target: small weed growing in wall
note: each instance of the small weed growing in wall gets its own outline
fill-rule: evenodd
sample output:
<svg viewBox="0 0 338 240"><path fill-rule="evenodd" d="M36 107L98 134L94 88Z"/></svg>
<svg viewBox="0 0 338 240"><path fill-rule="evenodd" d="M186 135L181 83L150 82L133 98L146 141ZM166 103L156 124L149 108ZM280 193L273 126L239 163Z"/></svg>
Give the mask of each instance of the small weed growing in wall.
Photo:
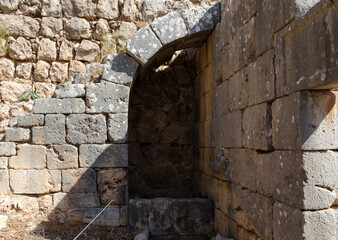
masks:
<svg viewBox="0 0 338 240"><path fill-rule="evenodd" d="M9 49L9 45L8 41L10 36L7 32L8 30L5 28L0 26L0 51L5 55L7 54Z"/></svg>
<svg viewBox="0 0 338 240"><path fill-rule="evenodd" d="M26 89L19 97L18 95L17 102L32 100L35 100L41 97L41 93L40 92L35 90L32 88L28 89L30 88Z"/></svg>

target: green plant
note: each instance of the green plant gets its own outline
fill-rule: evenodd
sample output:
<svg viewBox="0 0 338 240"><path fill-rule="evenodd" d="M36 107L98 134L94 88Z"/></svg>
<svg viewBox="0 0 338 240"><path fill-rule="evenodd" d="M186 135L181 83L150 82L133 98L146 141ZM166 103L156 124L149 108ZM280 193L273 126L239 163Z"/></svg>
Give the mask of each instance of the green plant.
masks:
<svg viewBox="0 0 338 240"><path fill-rule="evenodd" d="M0 50L5 56L8 52L9 48L9 40L10 34L9 36L7 28L1 27L0 25Z"/></svg>
<svg viewBox="0 0 338 240"><path fill-rule="evenodd" d="M41 97L41 93L40 92L35 90L32 88L27 88L19 97L18 95L17 102L26 101L31 100L29 99L33 100L37 99Z"/></svg>

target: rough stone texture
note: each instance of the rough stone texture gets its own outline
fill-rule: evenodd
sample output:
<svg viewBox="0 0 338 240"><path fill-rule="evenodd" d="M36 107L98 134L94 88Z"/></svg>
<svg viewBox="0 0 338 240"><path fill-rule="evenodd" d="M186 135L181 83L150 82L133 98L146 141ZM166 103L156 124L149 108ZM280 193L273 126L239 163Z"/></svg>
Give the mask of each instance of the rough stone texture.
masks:
<svg viewBox="0 0 338 240"><path fill-rule="evenodd" d="M90 115L80 114L78 115L71 115L67 117L67 128L68 132L67 137L67 142L73 144L96 143L104 143L107 139L107 131L106 120L104 115Z"/></svg>
<svg viewBox="0 0 338 240"><path fill-rule="evenodd" d="M110 20L112 20L118 18L119 14L118 0L99 0L97 5L96 14L97 12L97 17L104 18Z"/></svg>
<svg viewBox="0 0 338 240"><path fill-rule="evenodd" d="M153 21L150 26L158 37L162 44L163 45L169 44L170 43L181 38L185 37L187 33L187 30L185 24L183 20L179 14L175 12L166 15Z"/></svg>
<svg viewBox="0 0 338 240"><path fill-rule="evenodd" d="M8 157L0 157L0 169L7 169L8 165Z"/></svg>
<svg viewBox="0 0 338 240"><path fill-rule="evenodd" d="M60 0L43 0L42 3L42 7L41 14L42 16L53 17L62 17L62 8Z"/></svg>
<svg viewBox="0 0 338 240"><path fill-rule="evenodd" d="M87 106L86 113L119 113L128 111L129 89L128 87L107 82L102 82L97 84L91 84L87 85L86 93L86 102Z"/></svg>
<svg viewBox="0 0 338 240"><path fill-rule="evenodd" d="M6 128L5 132L6 136L6 141L13 142L22 142L29 141L30 139L30 131L29 129L19 128Z"/></svg>
<svg viewBox="0 0 338 240"><path fill-rule="evenodd" d="M247 70L243 69L237 73L230 78L227 82L228 82L228 90L223 90L228 92L229 101L228 106L229 104L229 110L232 111L238 110L247 107L249 99L248 88L248 77ZM226 97L224 97L222 102L226 101ZM223 86L227 83L222 83ZM223 93L223 95L225 94L227 93Z"/></svg>
<svg viewBox="0 0 338 240"><path fill-rule="evenodd" d="M98 145L91 144L89 145L80 145L79 151L79 155L80 167L119 167L128 167L128 145L124 144L99 145Z"/></svg>
<svg viewBox="0 0 338 240"><path fill-rule="evenodd" d="M127 45L126 47L127 53L131 55L138 61L143 65L147 63L161 48L163 46L155 34L152 30L150 26L146 26L137 32L127 41Z"/></svg>
<svg viewBox="0 0 338 240"><path fill-rule="evenodd" d="M34 113L41 113L45 114L56 113L68 114L77 113L83 113L85 110L85 105L83 100L81 99L55 99L51 98L53 99L37 99L35 102L34 109Z"/></svg>
<svg viewBox="0 0 338 240"><path fill-rule="evenodd" d="M69 79L73 79L73 75L79 73L84 73L85 75L86 71L86 65L83 63L79 61L75 60L71 61L70 60L68 72ZM69 84L69 88L70 86L72 84Z"/></svg>
<svg viewBox="0 0 338 240"><path fill-rule="evenodd" d="M51 115L46 115L45 119L44 136L43 138L45 142L45 144L63 144L65 141L65 136L66 132L65 125L65 116L60 114L49 114Z"/></svg>
<svg viewBox="0 0 338 240"><path fill-rule="evenodd" d="M81 44L80 45L76 50L76 55L75 59L77 60L81 60L85 61L90 62L94 61L98 55L100 51L100 49L99 45L95 43L88 40L82 40Z"/></svg>
<svg viewBox="0 0 338 240"><path fill-rule="evenodd" d="M34 78L35 80L40 82L44 82L48 81L49 75L50 64L47 62L41 60L37 62L34 72Z"/></svg>
<svg viewBox="0 0 338 240"><path fill-rule="evenodd" d="M49 72L52 83L62 83L67 81L68 79L68 63L66 62L53 62Z"/></svg>
<svg viewBox="0 0 338 240"><path fill-rule="evenodd" d="M66 84L58 85L55 91L55 96L58 98L71 98L84 97L85 95L85 86L82 84L76 84L68 83Z"/></svg>
<svg viewBox="0 0 338 240"><path fill-rule="evenodd" d="M1 26L6 26L7 28L7 33L12 36L19 37L35 38L37 35L39 31L40 27L40 25L38 21L30 17L19 15L9 15L4 14L0 15L0 22Z"/></svg>
<svg viewBox="0 0 338 240"><path fill-rule="evenodd" d="M18 151L17 156L16 156L9 158L9 167L15 169L44 169L46 166L46 148L43 146L37 146L25 144L23 145L18 145Z"/></svg>
<svg viewBox="0 0 338 240"><path fill-rule="evenodd" d="M124 84L129 84L133 81L136 76L139 67L139 63L125 53L119 53L121 54L114 55L110 55L106 56L107 62L105 63L103 72L102 76L102 80L103 80L115 83Z"/></svg>
<svg viewBox="0 0 338 240"><path fill-rule="evenodd" d="M91 37L91 30L90 25L88 21L82 18L81 18L73 17L75 18L67 19L64 23L64 28L71 38L77 40L84 39L82 38L87 39Z"/></svg>
<svg viewBox="0 0 338 240"><path fill-rule="evenodd" d="M96 2L94 2L90 0L62 0L62 8L64 15L68 18L72 17L72 16L89 18L95 18Z"/></svg>
<svg viewBox="0 0 338 240"><path fill-rule="evenodd" d="M9 13L14 11L17 10L18 6L18 0L4 0L0 1L0 9L1 9L3 13Z"/></svg>
<svg viewBox="0 0 338 240"><path fill-rule="evenodd" d="M110 141L116 143L126 143L128 138L127 132L128 130L128 114L125 114L121 113L123 114L110 114L108 120L108 136Z"/></svg>
<svg viewBox="0 0 338 240"><path fill-rule="evenodd" d="M68 61L72 60L73 56L73 44L72 42L65 39L64 39L61 44L59 54L59 59L63 61Z"/></svg>
<svg viewBox="0 0 338 240"><path fill-rule="evenodd" d="M61 31L63 28L63 26L62 19L60 19L52 17L43 17L41 23L41 29L40 31L42 35L51 38L55 38L59 36ZM61 51L60 52L61 54Z"/></svg>
<svg viewBox="0 0 338 240"><path fill-rule="evenodd" d="M5 58L1 58L0 61L0 81L10 81L14 78L14 74L15 70L14 61Z"/></svg>
<svg viewBox="0 0 338 240"><path fill-rule="evenodd" d="M334 209L330 209L321 211L313 212L304 212L304 217L305 221L304 228L304 233L303 235L305 239L325 239L332 240L336 239L337 234L335 229L337 225L335 213Z"/></svg>
<svg viewBox="0 0 338 240"><path fill-rule="evenodd" d="M32 51L31 44L29 41L22 37L19 37L16 41L12 42L9 46L9 55L12 59L21 60L29 60L32 56Z"/></svg>
<svg viewBox="0 0 338 240"><path fill-rule="evenodd" d="M11 156L16 155L16 147L15 143L5 142L0 142L0 156Z"/></svg>
<svg viewBox="0 0 338 240"><path fill-rule="evenodd" d="M0 194L6 194L10 193L9 182L9 175L7 170L0 170Z"/></svg>
<svg viewBox="0 0 338 240"><path fill-rule="evenodd" d="M94 169L90 168L80 168L82 169L71 170L73 169L68 170L64 170L62 173L62 188L63 192L82 193L95 193L96 191L96 174Z"/></svg>
<svg viewBox="0 0 338 240"><path fill-rule="evenodd" d="M155 17L160 17L164 15L167 11L167 7L164 0L153 1L151 0L146 0L143 2L142 11L142 19L146 21L153 21Z"/></svg>
<svg viewBox="0 0 338 240"><path fill-rule="evenodd" d="M43 38L39 43L39 45L37 57L38 60L53 61L55 61L57 56L56 44L57 43L47 38Z"/></svg>
<svg viewBox="0 0 338 240"><path fill-rule="evenodd" d="M6 228L8 219L8 216L6 215L0 215L0 229L5 228Z"/></svg>
<svg viewBox="0 0 338 240"><path fill-rule="evenodd" d="M213 226L213 205L211 200L205 199L168 199L164 198L162 199L134 199L130 200L131 226L141 230L149 230L152 236L165 235L173 236L186 235L207 235L212 232Z"/></svg>
<svg viewBox="0 0 338 240"><path fill-rule="evenodd" d="M184 20L188 29L188 33L190 34L198 32L207 30L211 30L214 28L213 17L212 13L208 11L208 9L205 5L203 6L199 6L189 9L185 10L181 12L182 17Z"/></svg>
<svg viewBox="0 0 338 240"><path fill-rule="evenodd" d="M34 85L35 89L41 93L41 97L47 98L51 98L53 94L55 89L55 85L54 85L50 83L35 83Z"/></svg>
<svg viewBox="0 0 338 240"><path fill-rule="evenodd" d="M95 220L94 225L103 226L107 226L111 227L120 226L121 224L121 209L117 208L108 208ZM67 214L68 214L68 218L67 219L73 222L89 223L93 219L103 210L100 208L90 208L92 209L69 210Z"/></svg>
<svg viewBox="0 0 338 240"><path fill-rule="evenodd" d="M125 0L124 3L121 15L121 18L126 21L132 21L132 22L139 19L140 18L140 14L138 9L135 3L135 1L131 0Z"/></svg>
<svg viewBox="0 0 338 240"><path fill-rule="evenodd" d="M88 208L99 207L100 205L99 199L96 193L57 193L53 195L53 200L54 206L58 209L65 209L84 208Z"/></svg>
<svg viewBox="0 0 338 240"><path fill-rule="evenodd" d="M30 89L31 89L31 85L26 83L23 84L15 82L10 82L4 81L6 82L2 82L0 86L0 96L2 100L8 102L13 102L11 103L17 102L18 98L25 90Z"/></svg>
<svg viewBox="0 0 338 240"><path fill-rule="evenodd" d="M50 193L53 189L58 183L54 180L51 174L48 170L9 170L10 178L10 186L13 193L18 194L43 194Z"/></svg>
<svg viewBox="0 0 338 240"><path fill-rule="evenodd" d="M64 169L77 168L79 164L78 163L78 152L77 148L71 145L61 145L57 146L53 146L47 150L47 168L50 169Z"/></svg>
<svg viewBox="0 0 338 240"><path fill-rule="evenodd" d="M16 75L18 78L27 79L27 80L31 78L32 68L32 63L26 62L18 62L17 64L16 71Z"/></svg>

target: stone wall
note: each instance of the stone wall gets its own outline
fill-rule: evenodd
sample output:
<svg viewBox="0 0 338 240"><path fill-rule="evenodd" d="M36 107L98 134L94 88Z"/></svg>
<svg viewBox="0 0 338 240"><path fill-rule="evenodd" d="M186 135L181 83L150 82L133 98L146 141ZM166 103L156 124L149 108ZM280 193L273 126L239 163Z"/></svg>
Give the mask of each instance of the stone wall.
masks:
<svg viewBox="0 0 338 240"><path fill-rule="evenodd" d="M248 2L222 0L222 22L216 28L213 34L201 48L199 53L200 103L199 134L200 158L196 165L195 174L195 191L205 197L213 198L215 206L215 229L217 233L237 239L336 239L338 235L337 226L338 211L337 207L338 165L338 109L337 74L337 35L338 9L336 1L321 1L305 15L306 9L317 1L305 1L306 7L297 1L281 1L273 0Z"/></svg>

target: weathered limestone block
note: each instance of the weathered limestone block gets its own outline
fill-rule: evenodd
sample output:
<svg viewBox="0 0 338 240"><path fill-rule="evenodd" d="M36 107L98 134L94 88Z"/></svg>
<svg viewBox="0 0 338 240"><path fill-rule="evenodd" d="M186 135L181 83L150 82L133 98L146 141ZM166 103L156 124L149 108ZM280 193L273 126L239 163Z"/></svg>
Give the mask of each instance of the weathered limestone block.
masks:
<svg viewBox="0 0 338 240"><path fill-rule="evenodd" d="M7 169L8 165L8 157L0 157L0 169Z"/></svg>
<svg viewBox="0 0 338 240"><path fill-rule="evenodd" d="M99 207L100 205L99 199L96 193L57 193L53 195L53 200L54 206L58 209L67 209L82 208L86 208L87 211L89 209L87 208Z"/></svg>
<svg viewBox="0 0 338 240"><path fill-rule="evenodd" d="M129 91L130 91L129 87L112 83L106 82L102 82L97 84L88 84L86 87L86 102L87 106L86 113L116 113L127 112L128 110Z"/></svg>
<svg viewBox="0 0 338 240"><path fill-rule="evenodd" d="M139 10L136 5L134 0L124 0L123 6L121 14L122 21L123 20L130 22L136 22L134 21L140 19L140 14Z"/></svg>
<svg viewBox="0 0 338 240"><path fill-rule="evenodd" d="M67 128L68 132L67 137L67 142L72 144L95 143L104 143L107 139L107 131L106 120L104 115L95 115L79 114L77 115L69 115L67 118Z"/></svg>
<svg viewBox="0 0 338 240"><path fill-rule="evenodd" d="M46 128L42 127L33 127L32 130L32 143L35 144L45 144L45 138L44 129Z"/></svg>
<svg viewBox="0 0 338 240"><path fill-rule="evenodd" d="M99 0L97 5L96 14L97 12L97 17L106 19L111 20L118 18L119 14L118 0Z"/></svg>
<svg viewBox="0 0 338 240"><path fill-rule="evenodd" d="M62 83L67 81L68 79L68 67L69 63L67 62L53 62L49 73L52 83Z"/></svg>
<svg viewBox="0 0 338 240"><path fill-rule="evenodd" d="M290 95L276 100L272 105L272 136L273 146L277 149L290 149L317 150L336 149L338 145L337 134L337 113L336 100L338 95L337 92L323 91L305 91L301 92L297 92Z"/></svg>
<svg viewBox="0 0 338 240"><path fill-rule="evenodd" d="M7 142L0 142L0 156L11 156L16 155L16 147L15 143Z"/></svg>
<svg viewBox="0 0 338 240"><path fill-rule="evenodd" d="M77 17L83 17L91 19L95 18L96 8L96 3L91 0L61 0L62 2L62 10L65 16L65 17L70 18L74 16Z"/></svg>
<svg viewBox="0 0 338 240"><path fill-rule="evenodd" d="M41 31L40 31L42 35L50 38L54 38L58 37L60 32L63 28L63 26L62 19L60 19L52 17L43 17L41 23Z"/></svg>
<svg viewBox="0 0 338 240"><path fill-rule="evenodd" d="M111 37L109 24L107 20L103 19L99 19L97 22L95 27L95 31L93 33L93 37L97 40L105 41L109 41Z"/></svg>
<svg viewBox="0 0 338 240"><path fill-rule="evenodd" d="M71 98L84 97L85 95L85 87L83 84L79 84L65 83L67 84L58 85L56 88L55 92L55 96L58 98Z"/></svg>
<svg viewBox="0 0 338 240"><path fill-rule="evenodd" d="M0 85L0 97L3 101L10 102L17 102L18 97L26 90L29 89L31 89L31 85L29 84L23 84L15 82L11 82L5 81Z"/></svg>
<svg viewBox="0 0 338 240"><path fill-rule="evenodd" d="M54 92L55 88L55 84L49 83L44 83L36 82L38 83L34 83L34 85L35 89L41 93L41 97L44 98L51 98Z"/></svg>
<svg viewBox="0 0 338 240"><path fill-rule="evenodd" d="M79 151L80 153L79 159L80 163L80 167L128 167L128 145L124 144L99 145L90 144L92 145L80 145Z"/></svg>
<svg viewBox="0 0 338 240"><path fill-rule="evenodd" d="M6 194L10 193L9 180L9 175L7 170L0 170L0 194Z"/></svg>
<svg viewBox="0 0 338 240"><path fill-rule="evenodd" d="M46 115L45 118L44 137L44 140L46 144L63 144L65 141L66 130L65 129L65 116L61 114L53 114L49 115Z"/></svg>
<svg viewBox="0 0 338 240"><path fill-rule="evenodd" d="M53 178L51 174L48 170L10 170L9 175L10 173L10 186L14 194L43 194L50 193L53 189L58 183Z"/></svg>
<svg viewBox="0 0 338 240"><path fill-rule="evenodd" d="M62 17L62 6L60 0L43 0L42 2L42 6L41 15L45 17Z"/></svg>
<svg viewBox="0 0 338 240"><path fill-rule="evenodd" d="M163 15L167 13L168 10L164 0L153 1L151 0L145 0L143 4L142 9L141 16L142 14L142 20L145 21L149 22L154 20L154 18L163 16Z"/></svg>
<svg viewBox="0 0 338 240"><path fill-rule="evenodd" d="M179 236L182 235L207 235L212 233L213 227L213 205L211 200L205 199L169 199L166 198L162 199L131 199L130 202L131 222L131 226L141 230L149 230L152 236L163 235Z"/></svg>
<svg viewBox="0 0 338 240"><path fill-rule="evenodd" d="M110 114L108 120L108 136L110 141L116 143L126 143L128 138L127 132L128 130L128 114L124 113L120 113L122 114Z"/></svg>
<svg viewBox="0 0 338 240"><path fill-rule="evenodd" d="M147 26L141 29L137 32L129 39L128 38L126 49L128 54L132 56L143 65L147 63L157 52L161 49L162 45L158 38L149 25L147 25Z"/></svg>
<svg viewBox="0 0 338 240"><path fill-rule="evenodd" d="M67 40L68 39L64 39L61 44L59 54L59 59L63 61L69 61L73 59L73 44L72 42Z"/></svg>
<svg viewBox="0 0 338 240"><path fill-rule="evenodd" d="M46 149L44 146L40 146L24 144L25 145L19 145L17 146L18 150L18 155L13 157L9 158L9 167L15 169L44 169L46 166Z"/></svg>
<svg viewBox="0 0 338 240"><path fill-rule="evenodd" d="M18 39L13 42L9 45L9 55L12 59L21 60L29 60L32 56L32 51L31 44L29 41L22 37L19 37Z"/></svg>
<svg viewBox="0 0 338 240"><path fill-rule="evenodd" d="M175 41L186 36L187 34L187 30L184 21L181 17L177 12L172 12L160 18L159 18L152 22L150 26L158 37L162 44L165 45Z"/></svg>
<svg viewBox="0 0 338 240"><path fill-rule="evenodd" d="M44 82L48 81L50 66L51 65L47 62L40 60L39 60L36 65L34 72L34 78L35 80L40 82Z"/></svg>
<svg viewBox="0 0 338 240"><path fill-rule="evenodd" d="M113 198L115 200L111 203L114 205L125 205L126 197L126 183L127 183L126 179L127 171L124 169L115 169L111 170L104 170L98 171L97 180L98 187L98 191L100 196L101 202L105 204L109 203Z"/></svg>
<svg viewBox="0 0 338 240"><path fill-rule="evenodd" d="M31 78L32 68L33 64L29 62L19 62L17 63L16 72L16 76L19 78L25 79L29 80Z"/></svg>
<svg viewBox="0 0 338 240"><path fill-rule="evenodd" d="M82 40L81 44L79 46L76 50L76 55L75 59L77 60L81 60L85 61L90 62L94 61L97 57L100 51L100 49L99 45L95 43L88 40Z"/></svg>
<svg viewBox="0 0 338 240"><path fill-rule="evenodd" d="M56 113L68 114L77 113L83 113L85 110L85 105L83 100L81 99L36 99L35 102L34 109L34 113L41 113L45 114Z"/></svg>
<svg viewBox="0 0 338 240"><path fill-rule="evenodd" d="M77 40L84 39L82 38L87 39L91 37L91 28L89 23L86 19L74 17L74 18L69 19L65 20L64 24L64 28L68 33L71 38Z"/></svg>
<svg viewBox="0 0 338 240"><path fill-rule="evenodd" d="M103 72L102 76L102 80L103 80L115 83L124 84L131 84L134 79L136 76L139 67L139 63L125 53L121 53L119 54L114 54L106 56L106 63L105 63Z"/></svg>
<svg viewBox="0 0 338 240"><path fill-rule="evenodd" d="M118 27L115 31L114 29L114 35L116 35L119 40L125 41L131 37L136 31L137 33L137 26L134 24L136 23L123 21L121 22L120 22Z"/></svg>
<svg viewBox="0 0 338 240"><path fill-rule="evenodd" d="M267 150L272 149L271 128L271 111L270 106L266 103L261 104L253 106L248 108L244 110L243 119L243 129L244 133L242 142L244 147L252 149Z"/></svg>
<svg viewBox="0 0 338 240"><path fill-rule="evenodd" d="M57 60L56 59L57 53L56 46L56 42L53 41L47 38L43 38L39 43L39 45L37 57L38 60L53 61Z"/></svg>
<svg viewBox="0 0 338 240"><path fill-rule="evenodd" d="M8 34L15 37L20 37L35 38L37 35L39 31L40 27L40 25L38 21L30 17L19 15L12 15L2 14L0 17L0 25L6 27L7 29L7 34Z"/></svg>
<svg viewBox="0 0 338 240"><path fill-rule="evenodd" d="M78 152L77 148L71 145L55 145L48 149L47 154L47 168L50 169L63 169L78 168Z"/></svg>
<svg viewBox="0 0 338 240"><path fill-rule="evenodd" d="M120 216L121 214L121 209L117 208L113 207L115 208L109 207L111 208L108 208L97 218L93 224L95 225L102 226L108 226L112 227L117 226L121 226L120 222L121 222ZM73 222L89 223L93 219L102 211L102 208L89 208L87 209L69 210L67 213L67 220Z"/></svg>
<svg viewBox="0 0 338 240"><path fill-rule="evenodd" d="M49 171L51 175L55 182L55 184L52 190L52 192L60 192L62 187L61 179L62 181L61 174L61 170L51 170Z"/></svg>
<svg viewBox="0 0 338 240"><path fill-rule="evenodd" d="M14 61L5 58L1 58L0 61L0 81L11 81L14 77L15 68Z"/></svg>
<svg viewBox="0 0 338 240"><path fill-rule="evenodd" d="M191 34L202 31L211 30L214 28L213 16L211 12L209 10L207 6L203 5L204 6L197 6L193 8L185 10L181 12L182 17L184 20L188 30L188 33Z"/></svg>
<svg viewBox="0 0 338 240"><path fill-rule="evenodd" d="M68 74L70 79L72 79L74 74L81 73L86 73L86 65L80 61L75 60L71 60L73 61L70 61L69 65Z"/></svg>
<svg viewBox="0 0 338 240"><path fill-rule="evenodd" d="M9 13L17 10L18 6L18 0L3 0L1 1L0 2L0 9L1 9L3 13Z"/></svg>
<svg viewBox="0 0 338 240"><path fill-rule="evenodd" d="M40 114L39 114L25 113L27 114L22 114L18 115L17 120L17 125L20 127L25 127L42 126L44 123L44 115Z"/></svg>
<svg viewBox="0 0 338 240"><path fill-rule="evenodd" d="M227 90L229 99L229 107L230 111L234 111L236 110L243 109L247 106L249 98L248 89L248 77L247 70L248 69L244 68L231 77L228 81L228 87L229 89ZM224 102L227 99L223 99Z"/></svg>
<svg viewBox="0 0 338 240"><path fill-rule="evenodd" d="M67 170L63 170L62 173L62 188L63 192L88 193L95 193L96 191L96 173L94 169L90 168L83 168L74 170L73 169Z"/></svg>
<svg viewBox="0 0 338 240"><path fill-rule="evenodd" d="M22 142L29 141L30 139L30 131L29 129L21 128L7 128L5 129L6 141L13 142Z"/></svg>

